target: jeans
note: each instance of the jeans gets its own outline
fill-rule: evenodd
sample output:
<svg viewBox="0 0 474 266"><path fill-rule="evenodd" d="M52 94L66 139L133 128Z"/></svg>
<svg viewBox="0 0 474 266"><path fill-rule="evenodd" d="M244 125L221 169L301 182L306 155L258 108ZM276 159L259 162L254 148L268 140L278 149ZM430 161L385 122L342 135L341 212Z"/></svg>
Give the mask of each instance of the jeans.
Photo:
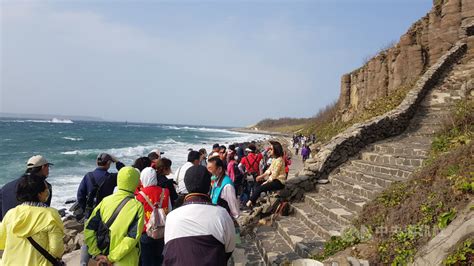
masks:
<svg viewBox="0 0 474 266"><path fill-rule="evenodd" d="M252 204L255 204L261 193L264 192L279 190L283 189L284 187L284 185L278 180L276 179L263 185L256 185L256 186L250 198Z"/></svg>
<svg viewBox="0 0 474 266"><path fill-rule="evenodd" d="M162 265L163 259L164 239L154 239L147 236L145 231L140 238L141 249L140 256L140 266L158 266Z"/></svg>
<svg viewBox="0 0 474 266"><path fill-rule="evenodd" d="M88 252L88 248L86 244L84 243L81 247L80 262L80 266L87 266L89 261L91 257Z"/></svg>

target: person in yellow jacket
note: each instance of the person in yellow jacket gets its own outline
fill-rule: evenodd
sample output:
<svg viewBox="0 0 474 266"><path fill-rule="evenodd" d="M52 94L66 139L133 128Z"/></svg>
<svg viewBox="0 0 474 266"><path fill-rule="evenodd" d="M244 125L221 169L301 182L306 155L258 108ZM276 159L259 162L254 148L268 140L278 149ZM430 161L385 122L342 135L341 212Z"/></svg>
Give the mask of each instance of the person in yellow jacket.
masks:
<svg viewBox="0 0 474 266"><path fill-rule="evenodd" d="M50 194L49 189L44 179L36 176L24 175L20 180L17 187L16 195L21 204L12 209L7 212L0 226L0 250L4 250L3 256L0 265L29 265L48 266L52 265L27 239L29 236L51 255L56 258L61 258L64 251L63 236L64 238L64 227L58 212L56 209L48 207L45 203L48 199Z"/></svg>
<svg viewBox="0 0 474 266"><path fill-rule="evenodd" d="M144 211L142 203L134 198L134 192L138 186L140 174L134 167L124 167L118 172L117 183L118 190L113 194L104 198L94 210L86 223L84 234L89 253L97 260L109 264L130 266L139 264L139 243L144 223ZM124 206L113 223L110 227L110 245L108 251L98 249L96 234L100 220L105 224L118 206L126 197L132 197Z"/></svg>

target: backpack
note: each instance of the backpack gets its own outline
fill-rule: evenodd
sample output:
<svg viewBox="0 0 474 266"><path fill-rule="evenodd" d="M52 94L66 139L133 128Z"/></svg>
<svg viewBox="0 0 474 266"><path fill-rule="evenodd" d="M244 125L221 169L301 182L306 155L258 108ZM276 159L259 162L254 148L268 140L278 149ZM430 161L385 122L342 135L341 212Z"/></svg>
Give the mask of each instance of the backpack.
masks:
<svg viewBox="0 0 474 266"><path fill-rule="evenodd" d="M258 173L256 172L250 172L257 161L258 160L258 156L256 155L253 162L250 165L249 157L247 156L246 158L247 162L249 165L249 169L246 169L246 180L249 181L255 181L255 179L258 175Z"/></svg>
<svg viewBox="0 0 474 266"><path fill-rule="evenodd" d="M110 243L110 228L122 209L128 201L132 198L131 196L127 196L127 197L123 199L106 223L104 223L100 218L99 223L96 232L97 247L101 250L103 255L108 255L109 251Z"/></svg>
<svg viewBox="0 0 474 266"><path fill-rule="evenodd" d="M87 175L90 179L93 186L93 187L86 197L86 203L85 207L84 212L85 217L89 217L93 210L98 204L98 199L100 190L104 184L108 176L104 176L104 180L102 181L100 185L97 184L94 176L92 172L91 172Z"/></svg>
<svg viewBox="0 0 474 266"><path fill-rule="evenodd" d="M234 184L236 187L241 185L244 175L240 170L238 166L238 165L237 161L233 166L235 178L234 176Z"/></svg>
<svg viewBox="0 0 474 266"><path fill-rule="evenodd" d="M142 191L139 192L147 202L152 209L150 217L146 225L145 224L147 236L153 239L159 239L164 238L165 225L166 221L166 215L164 209L163 210L162 205L164 198L164 193L165 189L162 187L159 204L153 204L146 194Z"/></svg>

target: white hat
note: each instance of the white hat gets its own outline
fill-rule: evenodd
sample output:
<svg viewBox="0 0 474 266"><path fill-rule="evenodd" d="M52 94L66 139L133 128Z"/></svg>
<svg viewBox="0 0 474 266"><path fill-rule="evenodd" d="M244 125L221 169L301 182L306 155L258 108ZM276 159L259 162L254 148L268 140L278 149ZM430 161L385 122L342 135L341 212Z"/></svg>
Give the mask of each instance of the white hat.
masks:
<svg viewBox="0 0 474 266"><path fill-rule="evenodd" d="M27 161L27 169L38 167L48 164L49 165L53 165L53 164L48 162L43 156L39 155L36 155L32 157Z"/></svg>

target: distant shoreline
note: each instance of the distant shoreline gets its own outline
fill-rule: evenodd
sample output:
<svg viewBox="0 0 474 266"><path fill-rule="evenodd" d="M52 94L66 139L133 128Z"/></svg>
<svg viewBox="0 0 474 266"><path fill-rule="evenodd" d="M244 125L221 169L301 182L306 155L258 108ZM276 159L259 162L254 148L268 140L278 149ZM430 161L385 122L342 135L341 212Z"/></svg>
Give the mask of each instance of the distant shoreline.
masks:
<svg viewBox="0 0 474 266"><path fill-rule="evenodd" d="M259 134L263 134L265 135L276 136L291 137L291 134L285 133L268 131L264 131L256 129L246 128L233 128L228 130L242 133Z"/></svg>

